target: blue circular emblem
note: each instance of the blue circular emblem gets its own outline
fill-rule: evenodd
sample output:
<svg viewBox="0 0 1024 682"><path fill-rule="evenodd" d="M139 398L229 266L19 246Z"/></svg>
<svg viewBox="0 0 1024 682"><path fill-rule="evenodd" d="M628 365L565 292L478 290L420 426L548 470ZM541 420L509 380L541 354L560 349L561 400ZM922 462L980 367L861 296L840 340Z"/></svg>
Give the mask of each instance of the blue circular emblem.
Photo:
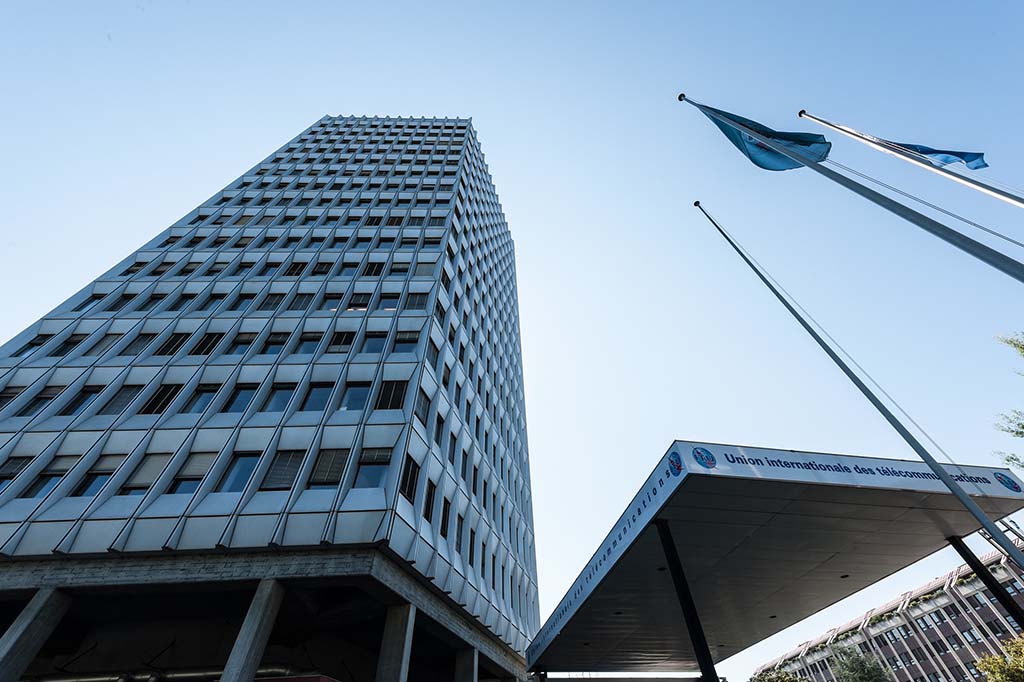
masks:
<svg viewBox="0 0 1024 682"><path fill-rule="evenodd" d="M670 471L673 476L678 476L682 473L683 467L681 456L677 452L673 451L668 456L668 463Z"/></svg>
<svg viewBox="0 0 1024 682"><path fill-rule="evenodd" d="M994 478L1005 487L1010 490L1017 493L1023 492L1021 486L1014 480L1010 477L1000 472L993 472Z"/></svg>
<svg viewBox="0 0 1024 682"><path fill-rule="evenodd" d="M714 455L707 449L700 447L693 448L693 458L702 467L709 469L715 468L717 464L717 461Z"/></svg>

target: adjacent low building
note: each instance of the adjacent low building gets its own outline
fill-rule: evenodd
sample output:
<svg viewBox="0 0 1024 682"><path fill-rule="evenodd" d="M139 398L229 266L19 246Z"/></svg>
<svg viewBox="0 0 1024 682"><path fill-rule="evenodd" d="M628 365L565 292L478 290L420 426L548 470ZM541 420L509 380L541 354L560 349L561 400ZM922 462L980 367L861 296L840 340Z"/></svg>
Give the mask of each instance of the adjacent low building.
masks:
<svg viewBox="0 0 1024 682"><path fill-rule="evenodd" d="M1019 634L1022 627L1006 611L966 564L957 569L862 615L858 618L831 630L757 669L781 669L815 682L833 682L836 678L833 669L837 649L853 647L865 654L873 655L888 667L897 682L948 682L982 677L974 662L988 655L1004 653L1002 642ZM1021 571L1000 552L994 552L980 558L1018 604L1024 604L1024 579Z"/></svg>

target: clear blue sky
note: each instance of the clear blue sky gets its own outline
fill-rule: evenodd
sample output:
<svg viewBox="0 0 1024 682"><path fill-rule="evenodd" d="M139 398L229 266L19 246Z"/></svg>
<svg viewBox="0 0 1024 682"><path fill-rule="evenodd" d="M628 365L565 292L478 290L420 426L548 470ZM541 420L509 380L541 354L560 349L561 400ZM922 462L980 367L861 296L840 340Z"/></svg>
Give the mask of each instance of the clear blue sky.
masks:
<svg viewBox="0 0 1024 682"><path fill-rule="evenodd" d="M148 3L5 3L0 11L3 222L0 237L0 338L7 339L324 114L472 115L516 241L543 615L554 606L649 470L674 438L900 457L913 456L723 245L690 205L699 197L904 404L960 462L983 463L1017 444L992 428L999 412L1024 405L1023 363L994 338L1023 328L1021 286L807 171L767 173L750 165L700 114L675 100L679 91L782 129L814 130L794 115L801 108L894 139L987 152L990 177L1024 187L1020 33L1024 9L1015 3L578 3ZM832 156L1022 238L1021 212L838 138ZM742 681L756 664L956 564L948 551L722 664L728 678Z"/></svg>

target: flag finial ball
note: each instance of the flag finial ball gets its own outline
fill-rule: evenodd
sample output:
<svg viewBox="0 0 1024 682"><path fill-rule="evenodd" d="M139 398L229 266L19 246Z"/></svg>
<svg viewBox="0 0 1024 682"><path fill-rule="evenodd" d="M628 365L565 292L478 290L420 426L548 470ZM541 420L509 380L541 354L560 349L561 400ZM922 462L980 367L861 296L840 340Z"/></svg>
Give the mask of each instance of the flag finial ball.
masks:
<svg viewBox="0 0 1024 682"><path fill-rule="evenodd" d="M699 200L695 200L693 205L696 207L700 207L700 203Z"/></svg>
<svg viewBox="0 0 1024 682"><path fill-rule="evenodd" d="M686 97L684 93L680 93L678 96L678 101L682 102L683 101L687 98Z"/></svg>
<svg viewBox="0 0 1024 682"><path fill-rule="evenodd" d="M798 113L798 117L802 117L805 115L806 111L805 109L801 109Z"/></svg>

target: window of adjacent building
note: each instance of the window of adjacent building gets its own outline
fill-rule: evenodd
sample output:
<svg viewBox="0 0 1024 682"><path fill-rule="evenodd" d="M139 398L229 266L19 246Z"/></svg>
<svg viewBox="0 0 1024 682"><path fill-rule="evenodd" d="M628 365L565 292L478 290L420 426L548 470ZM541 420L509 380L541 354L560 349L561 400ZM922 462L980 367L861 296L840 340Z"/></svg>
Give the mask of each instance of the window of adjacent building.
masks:
<svg viewBox="0 0 1024 682"><path fill-rule="evenodd" d="M299 354L309 354L314 352L319 344L323 335L318 332L307 332L301 334L298 342L293 352Z"/></svg>
<svg viewBox="0 0 1024 682"><path fill-rule="evenodd" d="M377 399L374 409L378 410L395 409L403 409L404 405L404 399L407 389L408 381L383 381Z"/></svg>
<svg viewBox="0 0 1024 682"><path fill-rule="evenodd" d="M368 382L351 382L346 385L341 402L340 409L345 410L361 410L365 408L369 394L371 384Z"/></svg>
<svg viewBox="0 0 1024 682"><path fill-rule="evenodd" d="M183 407L181 412L187 414L196 414L201 413L209 406L220 387L220 384L199 384L193 393Z"/></svg>
<svg viewBox="0 0 1024 682"><path fill-rule="evenodd" d="M257 276L262 277L267 277L273 274L280 267L281 263L269 262L269 261L265 263L257 274Z"/></svg>
<svg viewBox="0 0 1024 682"><path fill-rule="evenodd" d="M383 273L384 263L375 261L369 262L365 266L362 277L377 277Z"/></svg>
<svg viewBox="0 0 1024 682"><path fill-rule="evenodd" d="M383 352L387 336L386 332L369 332L365 335L362 347L360 352L367 353L378 353Z"/></svg>
<svg viewBox="0 0 1024 682"><path fill-rule="evenodd" d="M169 406L177 396L183 387L183 384L161 384L138 412L142 415L153 415L162 414Z"/></svg>
<svg viewBox="0 0 1024 682"><path fill-rule="evenodd" d="M432 276L435 268L435 263L430 263L418 262L415 267L414 276Z"/></svg>
<svg viewBox="0 0 1024 682"><path fill-rule="evenodd" d="M62 408L59 414L61 416L78 416L89 406L102 391L106 387L98 385L88 385L83 387L73 399Z"/></svg>
<svg viewBox="0 0 1024 682"><path fill-rule="evenodd" d="M70 497L95 497L112 476L115 470L119 467L127 456L122 454L104 455L100 457L71 493Z"/></svg>
<svg viewBox="0 0 1024 682"><path fill-rule="evenodd" d="M64 386L46 386L39 391L36 395L14 415L18 417L28 417L35 416L51 403L64 389Z"/></svg>
<svg viewBox="0 0 1024 682"><path fill-rule="evenodd" d="M157 349L153 355L162 356L173 355L184 346L185 343L191 335L190 333L172 333Z"/></svg>
<svg viewBox="0 0 1024 682"><path fill-rule="evenodd" d="M245 411L251 402L256 393L258 388L258 384L237 384L233 390L229 398L220 411L223 413L240 413Z"/></svg>
<svg viewBox="0 0 1024 682"><path fill-rule="evenodd" d="M476 534L474 529L470 529L469 534L469 551L468 562L471 567L474 563L476 540Z"/></svg>
<svg viewBox="0 0 1024 682"><path fill-rule="evenodd" d="M149 296L138 308L139 311L149 311L156 307L156 305L166 298L165 294L156 293Z"/></svg>
<svg viewBox="0 0 1024 682"><path fill-rule="evenodd" d="M144 456L132 474L119 490L118 495L132 496L143 495L150 489L172 456L168 453L151 453Z"/></svg>
<svg viewBox="0 0 1024 682"><path fill-rule="evenodd" d="M265 412L281 412L285 410L296 388L296 384L292 383L274 383L263 404L260 411Z"/></svg>
<svg viewBox="0 0 1024 682"><path fill-rule="evenodd" d="M256 333L238 333L232 341L226 352L227 355L238 355L243 354L248 351L257 338Z"/></svg>
<svg viewBox="0 0 1024 682"><path fill-rule="evenodd" d="M307 487L311 489L323 489L336 487L340 482L351 450L346 449L321 449L318 453Z"/></svg>
<svg viewBox="0 0 1024 682"><path fill-rule="evenodd" d="M262 491L279 490L287 490L291 488L298 473L305 454L305 450L278 450L260 487Z"/></svg>
<svg viewBox="0 0 1024 682"><path fill-rule="evenodd" d="M48 357L62 357L66 355L76 348L89 335L85 334L72 334L67 337L59 344L49 352Z"/></svg>
<svg viewBox="0 0 1024 682"><path fill-rule="evenodd" d="M289 264L289 265L284 274L284 276L292 277L296 277L301 275L307 264L306 262L293 262Z"/></svg>
<svg viewBox="0 0 1024 682"><path fill-rule="evenodd" d="M404 461L400 478L399 489L400 494L404 497L411 503L415 503L415 498L420 466L411 456L407 454Z"/></svg>
<svg viewBox="0 0 1024 682"><path fill-rule="evenodd" d="M3 491L16 476L32 461L32 457L8 457L0 466L0 491Z"/></svg>
<svg viewBox="0 0 1024 682"><path fill-rule="evenodd" d="M42 498L55 488L63 477L78 461L79 455L55 456L47 466L21 494L20 498Z"/></svg>
<svg viewBox="0 0 1024 682"><path fill-rule="evenodd" d="M140 333L118 353L119 356L134 356L139 354L154 341L157 335L152 333Z"/></svg>
<svg viewBox="0 0 1024 682"><path fill-rule="evenodd" d="M358 263L350 262L343 262L339 275L342 277L353 277L358 270Z"/></svg>
<svg viewBox="0 0 1024 682"><path fill-rule="evenodd" d="M400 296L397 294L382 294L379 300L378 309L384 311L392 311L397 310Z"/></svg>
<svg viewBox="0 0 1024 682"><path fill-rule="evenodd" d="M260 351L261 354L275 355L280 353L286 344L290 334L286 332L277 332L269 334Z"/></svg>
<svg viewBox="0 0 1024 682"><path fill-rule="evenodd" d="M189 454L188 458L175 476L168 490L168 494L190 494L197 491L203 477L207 474L217 456L216 452L194 452Z"/></svg>
<svg viewBox="0 0 1024 682"><path fill-rule="evenodd" d="M300 411L321 411L325 409L328 403L334 384L327 382L314 382L309 385L300 407Z"/></svg>
<svg viewBox="0 0 1024 682"><path fill-rule="evenodd" d="M331 343L327 347L327 353L347 353L352 347L352 343L356 337L355 332L335 332L331 337Z"/></svg>
<svg viewBox="0 0 1024 682"><path fill-rule="evenodd" d="M257 465L261 455L259 452L235 452L216 489L217 492L240 492L244 489Z"/></svg>
<svg viewBox="0 0 1024 682"><path fill-rule="evenodd" d="M200 356L209 355L213 351L224 336L224 333L210 332L206 332L192 348L188 354L192 356Z"/></svg>
<svg viewBox="0 0 1024 682"><path fill-rule="evenodd" d="M391 448L364 448L360 456L359 465L353 487L358 488L378 488L383 487L391 456Z"/></svg>

